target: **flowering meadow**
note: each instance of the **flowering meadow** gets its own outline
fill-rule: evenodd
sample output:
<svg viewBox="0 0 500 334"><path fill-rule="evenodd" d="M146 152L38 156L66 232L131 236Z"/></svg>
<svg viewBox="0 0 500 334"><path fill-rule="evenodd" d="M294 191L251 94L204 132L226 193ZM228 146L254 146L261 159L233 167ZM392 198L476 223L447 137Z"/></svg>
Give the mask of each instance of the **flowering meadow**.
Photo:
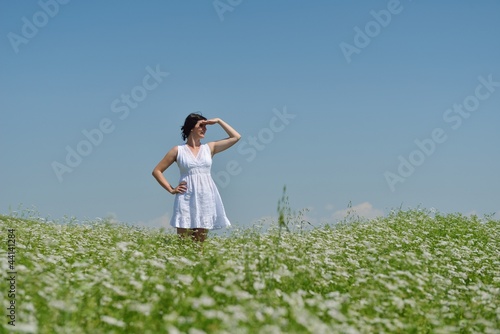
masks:
<svg viewBox="0 0 500 334"><path fill-rule="evenodd" d="M211 234L202 248L190 240L183 240L160 229L150 229L101 221L82 223L56 223L0 215L0 227L2 234L0 288L3 314L0 333L186 333L437 333L500 333L500 221L490 218L467 217L459 214L441 214L420 209L406 211L395 211L386 216L370 220L354 219L336 224L303 229L281 219L264 232L257 227L240 230L234 229L226 235Z"/></svg>

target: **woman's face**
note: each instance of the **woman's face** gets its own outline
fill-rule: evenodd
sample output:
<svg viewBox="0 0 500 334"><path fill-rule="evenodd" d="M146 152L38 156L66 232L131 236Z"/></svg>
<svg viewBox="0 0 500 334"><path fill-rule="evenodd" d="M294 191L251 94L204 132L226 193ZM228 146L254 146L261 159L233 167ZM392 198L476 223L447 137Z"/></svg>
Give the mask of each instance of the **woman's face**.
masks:
<svg viewBox="0 0 500 334"><path fill-rule="evenodd" d="M193 132L198 136L201 138L204 138L206 131L206 124L202 124L203 120L199 120L193 129Z"/></svg>

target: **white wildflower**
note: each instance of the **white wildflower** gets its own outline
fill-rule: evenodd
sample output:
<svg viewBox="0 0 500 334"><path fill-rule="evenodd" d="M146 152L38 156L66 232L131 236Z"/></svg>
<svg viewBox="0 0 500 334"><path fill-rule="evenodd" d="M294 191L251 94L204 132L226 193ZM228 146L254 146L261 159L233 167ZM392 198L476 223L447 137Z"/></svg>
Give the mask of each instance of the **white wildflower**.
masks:
<svg viewBox="0 0 500 334"><path fill-rule="evenodd" d="M18 333L23 333L36 334L38 330L38 328L36 324L31 323L27 324L23 323L16 323L15 326L15 332ZM9 325L7 329L11 330L14 329L10 327L13 327ZM7 327L7 325L4 326Z"/></svg>
<svg viewBox="0 0 500 334"><path fill-rule="evenodd" d="M160 292L165 292L166 290L166 289L163 285L159 284L156 284L155 287L156 290Z"/></svg>
<svg viewBox="0 0 500 334"><path fill-rule="evenodd" d="M133 279L131 279L130 282L130 284L136 288L137 290L141 290L143 289L143 285L142 283L137 281Z"/></svg>
<svg viewBox="0 0 500 334"><path fill-rule="evenodd" d="M405 304L404 300L396 296L395 295L392 299L393 306L394 304L399 311L403 310Z"/></svg>
<svg viewBox="0 0 500 334"><path fill-rule="evenodd" d="M149 304L133 303L128 306L129 309L136 312L141 313L147 316L149 316L153 305Z"/></svg>
<svg viewBox="0 0 500 334"><path fill-rule="evenodd" d="M193 282L194 278L190 275L188 275L178 274L177 277L182 284L189 285Z"/></svg>
<svg viewBox="0 0 500 334"><path fill-rule="evenodd" d="M205 307L210 307L215 305L215 302L213 298L209 296L204 295L194 300L193 301L193 306L194 308Z"/></svg>
<svg viewBox="0 0 500 334"><path fill-rule="evenodd" d="M122 321L112 317L104 315L101 316L101 321L102 321L110 325L111 325L123 328L126 324Z"/></svg>
<svg viewBox="0 0 500 334"><path fill-rule="evenodd" d="M131 256L135 258L144 257L144 254L136 250L135 249L131 255Z"/></svg>
<svg viewBox="0 0 500 334"><path fill-rule="evenodd" d="M154 267L160 269L165 269L165 264L157 260L153 259L152 259L148 261L150 262L149 263Z"/></svg>
<svg viewBox="0 0 500 334"><path fill-rule="evenodd" d="M127 242L124 241L117 243L116 246L118 249L124 252L128 250L128 246L133 244L131 242Z"/></svg>
<svg viewBox="0 0 500 334"><path fill-rule="evenodd" d="M188 266L193 266L194 264L194 262L184 257L180 257L176 260L178 260L178 262L182 263Z"/></svg>
<svg viewBox="0 0 500 334"><path fill-rule="evenodd" d="M51 307L57 309L61 311L68 312L72 312L76 311L76 306L74 305L70 305L67 303L61 300L51 300L49 303L49 307Z"/></svg>
<svg viewBox="0 0 500 334"><path fill-rule="evenodd" d="M167 333L172 334L182 334L181 331L178 330L175 326L171 325L170 325L168 326L167 327Z"/></svg>
<svg viewBox="0 0 500 334"><path fill-rule="evenodd" d="M257 282L254 282L253 286L255 290L263 290L265 287L265 283L256 281Z"/></svg>

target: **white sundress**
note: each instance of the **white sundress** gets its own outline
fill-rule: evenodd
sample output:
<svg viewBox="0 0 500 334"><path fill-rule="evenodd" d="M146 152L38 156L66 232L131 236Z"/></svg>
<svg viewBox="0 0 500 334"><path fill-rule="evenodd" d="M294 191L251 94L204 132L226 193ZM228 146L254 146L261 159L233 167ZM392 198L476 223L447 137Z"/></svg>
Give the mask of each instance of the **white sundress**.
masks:
<svg viewBox="0 0 500 334"><path fill-rule="evenodd" d="M231 226L224 209L223 203L215 183L211 175L212 157L210 147L206 144L202 144L196 157L187 145L178 145L178 151L176 160L180 170L180 176L179 183L183 181L187 183L187 192L176 194L174 202L173 214L170 223L171 226L178 228L193 228L218 229Z"/></svg>

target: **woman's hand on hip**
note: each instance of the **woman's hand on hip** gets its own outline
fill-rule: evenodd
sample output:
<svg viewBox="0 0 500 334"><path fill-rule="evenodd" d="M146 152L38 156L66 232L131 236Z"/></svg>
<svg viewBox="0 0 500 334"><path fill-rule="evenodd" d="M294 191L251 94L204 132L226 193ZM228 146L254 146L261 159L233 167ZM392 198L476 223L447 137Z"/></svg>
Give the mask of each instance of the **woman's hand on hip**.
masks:
<svg viewBox="0 0 500 334"><path fill-rule="evenodd" d="M173 189L172 194L176 194L181 193L181 194L187 191L187 182L183 181L181 182L180 182L178 186L174 188Z"/></svg>

